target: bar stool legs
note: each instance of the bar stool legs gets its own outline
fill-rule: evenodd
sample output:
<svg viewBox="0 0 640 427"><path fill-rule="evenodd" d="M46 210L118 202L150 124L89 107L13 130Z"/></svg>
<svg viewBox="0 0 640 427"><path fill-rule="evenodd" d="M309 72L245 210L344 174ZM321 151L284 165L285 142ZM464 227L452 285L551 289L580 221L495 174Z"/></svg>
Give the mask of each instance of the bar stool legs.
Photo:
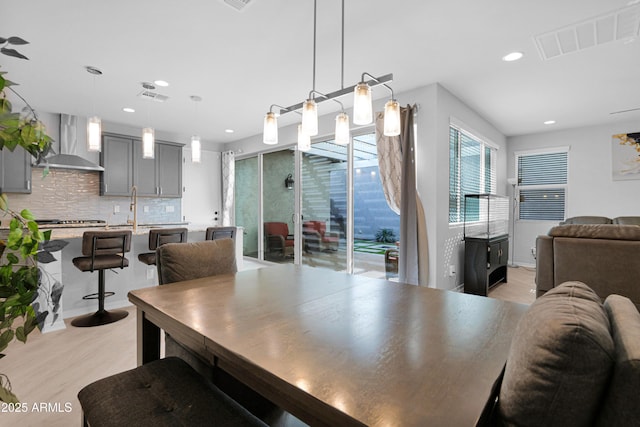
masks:
<svg viewBox="0 0 640 427"><path fill-rule="evenodd" d="M88 295L87 297L82 297L85 299L90 299L97 298L99 307L97 312L87 315L75 318L71 323L73 326L80 327L89 327L102 325L112 323L125 318L128 314L128 312L123 310L112 311L108 311L104 309L105 295L105 269L98 270L99 276L99 288L97 296Z"/></svg>

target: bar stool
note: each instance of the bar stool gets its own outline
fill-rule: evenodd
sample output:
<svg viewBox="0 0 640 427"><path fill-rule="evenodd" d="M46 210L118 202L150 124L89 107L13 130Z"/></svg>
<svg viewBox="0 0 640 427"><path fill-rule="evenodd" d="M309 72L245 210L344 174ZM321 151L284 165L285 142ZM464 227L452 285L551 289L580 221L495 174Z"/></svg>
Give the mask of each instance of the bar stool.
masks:
<svg viewBox="0 0 640 427"><path fill-rule="evenodd" d="M149 230L149 249L153 252L142 253L138 255L138 260L148 265L156 265L156 249L160 246L166 243L182 243L187 242L187 238L188 232L187 228L159 228Z"/></svg>
<svg viewBox="0 0 640 427"><path fill-rule="evenodd" d="M209 227L206 229L205 240L214 240L226 238L231 238L235 241L235 234L237 230L237 227L227 226L229 227Z"/></svg>
<svg viewBox="0 0 640 427"><path fill-rule="evenodd" d="M75 318L70 324L79 327L91 327L115 322L127 316L128 311L106 311L104 307L105 296L112 296L114 292L105 292L105 269L128 267L129 263L128 259L124 257L125 253L130 251L132 231L128 230L119 230L117 231L88 231L83 233L82 252L84 256L75 258L71 261L80 270L84 272L92 272L98 269L99 277L99 292L83 296L83 299L98 299L99 307L96 313Z"/></svg>

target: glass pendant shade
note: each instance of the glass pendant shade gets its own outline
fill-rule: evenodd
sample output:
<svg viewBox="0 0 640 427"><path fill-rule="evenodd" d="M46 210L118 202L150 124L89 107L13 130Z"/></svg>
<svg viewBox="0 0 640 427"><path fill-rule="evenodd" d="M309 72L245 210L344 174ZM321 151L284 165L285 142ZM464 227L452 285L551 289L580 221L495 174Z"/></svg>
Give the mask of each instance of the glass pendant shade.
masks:
<svg viewBox="0 0 640 427"><path fill-rule="evenodd" d="M299 124L297 130L297 135L298 139L297 142L298 146L298 150L304 152L308 151L311 147L311 143L310 136L305 134L302 129L302 124Z"/></svg>
<svg viewBox="0 0 640 427"><path fill-rule="evenodd" d="M278 143L278 130L277 119L274 112L268 112L265 116L264 122L263 135L263 144L273 145Z"/></svg>
<svg viewBox="0 0 640 427"><path fill-rule="evenodd" d="M335 143L342 145L348 145L350 137L349 122L349 118L347 114L342 112L336 116L335 137Z"/></svg>
<svg viewBox="0 0 640 427"><path fill-rule="evenodd" d="M392 99L385 104L384 117L384 136L396 136L400 135L400 107L398 102Z"/></svg>
<svg viewBox="0 0 640 427"><path fill-rule="evenodd" d="M87 119L87 151L97 152L101 151L101 120L98 116L94 116Z"/></svg>
<svg viewBox="0 0 640 427"><path fill-rule="evenodd" d="M353 120L354 124L363 125L369 124L373 122L372 105L372 99L371 88L365 83L359 83L354 90L354 103L353 112L354 116Z"/></svg>
<svg viewBox="0 0 640 427"><path fill-rule="evenodd" d="M200 137L195 135L191 137L191 157L192 163L200 163L201 161L201 144Z"/></svg>
<svg viewBox="0 0 640 427"><path fill-rule="evenodd" d="M155 144L154 129L150 128L144 128L142 131L142 153L144 159L154 159L154 146Z"/></svg>
<svg viewBox="0 0 640 427"><path fill-rule="evenodd" d="M302 130L306 135L310 136L314 136L318 134L318 124L317 107L316 102L312 99L308 99L303 103L302 112Z"/></svg>

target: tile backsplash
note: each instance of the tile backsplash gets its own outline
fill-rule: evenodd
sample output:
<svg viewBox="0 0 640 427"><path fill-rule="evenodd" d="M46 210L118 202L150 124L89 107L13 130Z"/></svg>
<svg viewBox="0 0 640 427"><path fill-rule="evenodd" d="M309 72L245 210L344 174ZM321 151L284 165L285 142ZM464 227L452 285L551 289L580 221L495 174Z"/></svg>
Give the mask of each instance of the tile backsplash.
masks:
<svg viewBox="0 0 640 427"><path fill-rule="evenodd" d="M42 177L42 169L34 168L32 172L32 194L7 193L10 208L18 211L25 208L29 209L38 219L59 219L63 220L94 219L104 220L113 225L126 223L127 219L133 219L133 212L130 212L131 197L100 196L100 172L52 169L46 177ZM137 215L139 224L152 223L173 223L182 221L181 206L181 199L174 198L137 197Z"/></svg>

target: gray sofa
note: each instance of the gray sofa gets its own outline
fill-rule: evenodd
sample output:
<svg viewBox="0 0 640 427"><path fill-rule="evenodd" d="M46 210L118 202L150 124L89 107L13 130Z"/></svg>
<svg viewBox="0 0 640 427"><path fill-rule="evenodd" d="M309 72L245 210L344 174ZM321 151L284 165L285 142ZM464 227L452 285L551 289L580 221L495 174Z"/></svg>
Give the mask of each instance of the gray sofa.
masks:
<svg viewBox="0 0 640 427"><path fill-rule="evenodd" d="M607 427L640 425L640 407L637 403L637 397L640 392L640 313L629 299L618 295L611 295L604 302L583 282L567 282L555 288L536 300L518 323L510 349L503 374L497 381L492 398L477 425L492 426L588 426Z"/></svg>
<svg viewBox="0 0 640 427"><path fill-rule="evenodd" d="M575 280L583 282L592 288L600 298L605 298L611 294L618 294L627 297L640 309L640 225L594 224L571 224L553 227L546 235L538 236L536 243L537 252L536 263L536 295L539 297L563 282Z"/></svg>

